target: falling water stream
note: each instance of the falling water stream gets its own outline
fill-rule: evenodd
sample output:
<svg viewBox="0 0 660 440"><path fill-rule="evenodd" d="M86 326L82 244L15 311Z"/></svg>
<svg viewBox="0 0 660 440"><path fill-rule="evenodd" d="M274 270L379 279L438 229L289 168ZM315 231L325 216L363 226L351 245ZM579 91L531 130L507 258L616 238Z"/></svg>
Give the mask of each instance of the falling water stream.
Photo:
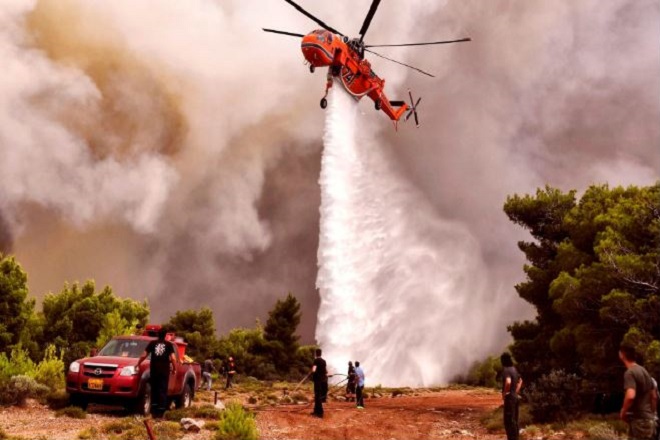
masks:
<svg viewBox="0 0 660 440"><path fill-rule="evenodd" d="M379 146L372 131L367 126L367 119L375 116L370 112L363 116L358 110L358 103L337 84L331 92L326 118L320 182L321 190L321 211L317 285L321 297L316 336L328 362L335 372L344 373L348 360L359 360L365 368L368 385L407 386L425 386L445 383L486 352L492 337L487 320L488 297L484 284L478 277L481 261L478 244L461 225L442 219L412 185L398 173L391 154Z"/></svg>

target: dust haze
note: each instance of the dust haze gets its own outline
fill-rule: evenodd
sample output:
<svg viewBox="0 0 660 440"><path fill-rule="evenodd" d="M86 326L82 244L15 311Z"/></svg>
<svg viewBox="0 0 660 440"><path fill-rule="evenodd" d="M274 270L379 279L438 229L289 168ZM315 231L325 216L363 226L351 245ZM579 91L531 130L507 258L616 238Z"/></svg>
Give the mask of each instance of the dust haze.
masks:
<svg viewBox="0 0 660 440"><path fill-rule="evenodd" d="M306 34L317 26L279 0L166 1L4 0L0 6L0 246L16 254L28 271L33 296L60 289L64 281L94 279L100 284L110 283L119 295L149 299L155 319L164 319L178 309L211 306L221 331L263 319L276 298L292 291L303 302L303 340L313 342L319 298L316 288L320 195L318 185L324 112L318 107L326 74L308 74L296 39L262 33L261 26ZM450 46L381 49L382 53L437 74L434 80L375 57L374 70L386 79L390 100L404 97L408 87L424 98L420 105L421 129L403 125L397 134L369 101L359 104L378 143L441 220L459 223L477 245L473 275L493 293L481 312L497 336L486 350L499 350L507 341L505 325L514 319L531 316L528 307L516 296L513 285L522 278L522 257L515 242L524 236L501 212L507 194L529 192L545 184L582 190L591 183L648 184L658 179L660 164L660 50L660 4L650 0L508 1L502 0L404 1L383 1L366 38L368 43L377 44L472 37L474 41ZM344 33L356 34L371 1L299 2Z"/></svg>

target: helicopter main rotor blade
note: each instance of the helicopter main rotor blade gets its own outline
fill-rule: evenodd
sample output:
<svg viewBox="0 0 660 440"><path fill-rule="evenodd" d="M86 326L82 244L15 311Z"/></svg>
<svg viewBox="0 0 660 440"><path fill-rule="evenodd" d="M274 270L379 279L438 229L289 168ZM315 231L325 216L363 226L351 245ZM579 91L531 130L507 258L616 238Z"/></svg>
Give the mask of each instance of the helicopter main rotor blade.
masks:
<svg viewBox="0 0 660 440"><path fill-rule="evenodd" d="M373 0L369 10L366 16L359 33L361 35L360 42L362 42L367 31L376 12L378 7L381 0Z"/></svg>
<svg viewBox="0 0 660 440"><path fill-rule="evenodd" d="M295 2L291 0L283 0L291 5L297 10L318 24L325 29L332 32L343 36L343 34L328 25L324 22L305 10Z"/></svg>
<svg viewBox="0 0 660 440"><path fill-rule="evenodd" d="M374 45L366 45L365 47L369 48L374 47L394 47L415 46L432 45L447 44L454 43L467 42L472 41L471 38L462 38L464 39L451 40L431 42L414 43L402 44L396 44Z"/></svg>
<svg viewBox="0 0 660 440"><path fill-rule="evenodd" d="M299 37L304 37L304 35L302 34L289 32L276 30L272 29L264 28L262 28L263 31L272 33L290 36Z"/></svg>
<svg viewBox="0 0 660 440"><path fill-rule="evenodd" d="M365 49L365 51L392 62L399 64L417 71L423 74L431 77L435 77L435 76L418 68L398 61L384 56L374 51L367 49Z"/></svg>

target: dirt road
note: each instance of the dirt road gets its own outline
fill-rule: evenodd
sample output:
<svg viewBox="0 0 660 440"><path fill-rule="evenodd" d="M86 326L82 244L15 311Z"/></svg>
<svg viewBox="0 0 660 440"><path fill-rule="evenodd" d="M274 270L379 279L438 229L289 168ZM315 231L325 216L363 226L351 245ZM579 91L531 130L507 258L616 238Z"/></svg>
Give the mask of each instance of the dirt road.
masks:
<svg viewBox="0 0 660 440"><path fill-rule="evenodd" d="M365 440L381 439L385 440L448 439L467 439L471 438L490 439L497 439L502 437L488 435L480 425L479 419L484 413L498 407L501 399L498 393L478 390L449 390L413 396L407 396L392 398L368 399L364 410L356 410L353 403L339 402L330 402L325 406L326 414L322 420L310 416L311 406L297 407L278 406L258 411L257 423L261 437L265 440L327 440L342 439Z"/></svg>
<svg viewBox="0 0 660 440"><path fill-rule="evenodd" d="M488 435L480 425L480 416L501 404L498 393L484 390L444 390L435 392L422 392L415 396L385 397L365 400L365 410L355 409L354 403L333 401L326 404L326 417L321 420L310 416L311 404L293 405L253 406L261 440L328 440L341 439L370 440L465 439L476 438L493 440L503 438L499 436ZM96 428L95 438L105 439L111 436L102 432L102 427L108 423L125 418L127 414L121 410L92 406L86 419L79 420L63 417L56 417L54 412L32 400L27 408L0 408L0 426L7 434L27 439L76 440L80 432L91 427ZM200 433L184 435L186 440L210 440L214 433L203 429ZM229 398L247 401L248 395L239 392ZM201 394L197 404L211 399L211 394Z"/></svg>

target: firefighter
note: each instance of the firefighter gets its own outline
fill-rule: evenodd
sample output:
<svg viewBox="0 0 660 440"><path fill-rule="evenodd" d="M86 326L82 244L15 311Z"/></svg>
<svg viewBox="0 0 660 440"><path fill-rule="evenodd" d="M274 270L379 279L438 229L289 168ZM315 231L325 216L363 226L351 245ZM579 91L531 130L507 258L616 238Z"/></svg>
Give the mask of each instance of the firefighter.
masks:
<svg viewBox="0 0 660 440"><path fill-rule="evenodd" d="M354 367L352 361L349 361L348 364L347 380L346 397L347 401L355 401L356 395L356 379L357 379Z"/></svg>
<svg viewBox="0 0 660 440"><path fill-rule="evenodd" d="M327 366L326 362L322 357L322 349L316 349L315 354L315 358L311 370L314 386L314 410L312 415L321 418L324 416L323 403L327 397L328 383Z"/></svg>
<svg viewBox="0 0 660 440"><path fill-rule="evenodd" d="M148 355L151 355L149 368L150 372L149 382L151 389L151 412L154 418L161 418L167 409L167 395L169 378L170 374L175 374L177 369L175 353L175 349L172 343L165 340L167 333L165 329L161 328L158 332L158 339L150 341L140 358L135 369L139 370L140 364L146 359Z"/></svg>

